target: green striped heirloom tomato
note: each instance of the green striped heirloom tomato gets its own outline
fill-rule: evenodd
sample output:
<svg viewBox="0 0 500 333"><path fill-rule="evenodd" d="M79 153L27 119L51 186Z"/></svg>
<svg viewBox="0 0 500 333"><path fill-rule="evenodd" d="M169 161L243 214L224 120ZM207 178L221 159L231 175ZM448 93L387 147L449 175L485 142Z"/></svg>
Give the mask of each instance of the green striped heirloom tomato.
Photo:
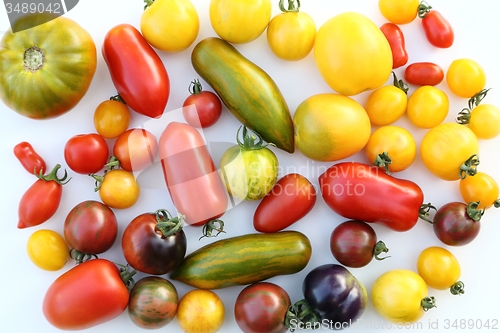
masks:
<svg viewBox="0 0 500 333"><path fill-rule="evenodd" d="M95 44L90 34L74 21L62 16L47 22L49 14L37 14L33 15L24 15L13 25L13 30L18 32L7 31L0 44L0 98L7 106L23 116L35 119L47 119L59 116L74 108L87 92L95 72L97 59ZM36 22L46 22L38 26Z"/></svg>

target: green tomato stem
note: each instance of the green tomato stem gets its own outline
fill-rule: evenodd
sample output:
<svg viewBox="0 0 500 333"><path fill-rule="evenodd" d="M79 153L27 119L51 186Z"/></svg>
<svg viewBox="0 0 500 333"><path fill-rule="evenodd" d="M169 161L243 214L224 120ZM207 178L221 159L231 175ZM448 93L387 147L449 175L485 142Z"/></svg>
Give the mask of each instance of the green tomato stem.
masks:
<svg viewBox="0 0 500 333"><path fill-rule="evenodd" d="M450 287L450 291L452 295L460 295L464 294L464 284L462 281L458 281Z"/></svg>
<svg viewBox="0 0 500 333"><path fill-rule="evenodd" d="M285 326L291 331L289 332L294 332L292 323L298 321L305 324L306 323L311 324L311 327L315 327L318 326L313 323L320 323L321 319L320 315L313 309L305 299L302 299L291 305L287 311L285 318Z"/></svg>
<svg viewBox="0 0 500 333"><path fill-rule="evenodd" d="M45 175L44 176L41 169L39 174L35 174L37 178L41 179L45 181L54 181L59 184L64 185L68 183L71 179L71 178L67 179L67 173L66 169L64 172L64 176L60 178L57 175L58 170L61 168L61 164L57 164L52 170L49 174Z"/></svg>
<svg viewBox="0 0 500 333"><path fill-rule="evenodd" d="M75 249L71 249L69 253L70 257L70 258L74 259L77 265L89 260L93 258L96 259L99 257L95 254L86 253L79 251Z"/></svg>
<svg viewBox="0 0 500 333"><path fill-rule="evenodd" d="M474 176L477 172L477 166L481 163L477 154L474 154L466 160L460 167L459 174L460 179L464 179L468 176Z"/></svg>
<svg viewBox="0 0 500 333"><path fill-rule="evenodd" d="M389 250L383 241L378 241L375 245L373 252L373 255L375 259L379 261L389 258L390 256L381 257L377 257L382 253L387 253Z"/></svg>
<svg viewBox="0 0 500 333"><path fill-rule="evenodd" d="M397 77L394 71L392 72L393 78L393 85L398 88L401 89L407 96L407 94L409 90L409 85L402 80Z"/></svg>
<svg viewBox="0 0 500 333"><path fill-rule="evenodd" d="M284 0L280 0L279 5L280 10L285 13L292 12L299 12L300 6L300 0L288 0L288 8L285 8L284 4Z"/></svg>
<svg viewBox="0 0 500 333"><path fill-rule="evenodd" d="M265 148L269 145L268 143L264 142L263 138L257 133L248 131L246 126L242 125L240 127L237 132L236 139L238 144L242 149L247 150L257 150ZM243 142L239 139L239 135L242 128L243 128L242 134Z"/></svg>
<svg viewBox="0 0 500 333"><path fill-rule="evenodd" d="M191 81L190 86L189 84L188 91L193 95L197 95L201 93L203 91L202 86L202 85L198 79L194 79L196 80Z"/></svg>
<svg viewBox="0 0 500 333"><path fill-rule="evenodd" d="M478 201L475 202L471 202L467 204L467 206L466 211L468 216L473 220L477 222L480 221L480 220L483 215L485 211L485 209L478 209L480 202Z"/></svg>
<svg viewBox="0 0 500 333"><path fill-rule="evenodd" d="M23 66L25 70L34 73L43 67L45 63L45 55L43 51L43 50L36 46L33 46L25 50L24 55L24 61Z"/></svg>
<svg viewBox="0 0 500 333"><path fill-rule="evenodd" d="M200 240L205 237L215 237L219 235L221 233L225 233L224 229L224 223L222 220L218 219L214 219L209 221L203 225L202 234L202 236L198 239ZM213 231L217 231L216 235L212 235Z"/></svg>
<svg viewBox="0 0 500 333"><path fill-rule="evenodd" d="M133 276L138 272L135 270L131 270L130 272L129 267L130 267L127 263L127 265L118 264L114 263L119 267L120 273L120 275L121 279L129 290L132 290L135 285L135 280L134 282Z"/></svg>
<svg viewBox="0 0 500 333"><path fill-rule="evenodd" d="M392 160L389 156L387 152L383 152L383 153L377 155L377 156L374 162L374 165L378 167L382 167L386 169L385 170L386 174L390 175L391 173L389 170L389 166L392 162Z"/></svg>
<svg viewBox="0 0 500 333"><path fill-rule="evenodd" d="M177 233L182 230L185 218L185 216L180 214L176 217L172 217L169 211L164 209L160 209L155 212L157 223L155 228L162 233L162 238L166 238Z"/></svg>
<svg viewBox="0 0 500 333"><path fill-rule="evenodd" d="M470 120L472 112L473 109L478 106L481 102L486 96L488 92L491 88L487 89L483 89L478 93L470 98L468 102L468 108L465 108L460 111L457 117L456 121L460 124L468 124Z"/></svg>
<svg viewBox="0 0 500 333"><path fill-rule="evenodd" d="M428 296L430 297L426 297L421 300L421 306L426 313L429 309L436 307L436 305L435 298L432 296Z"/></svg>
<svg viewBox="0 0 500 333"><path fill-rule="evenodd" d="M125 104L127 103L123 100L123 99L118 93L117 95L110 97L110 100L119 102Z"/></svg>
<svg viewBox="0 0 500 333"><path fill-rule="evenodd" d="M432 6L431 6L424 1L421 1L418 7L418 17L421 18L421 19L426 17L429 13L432 8Z"/></svg>
<svg viewBox="0 0 500 333"><path fill-rule="evenodd" d="M437 208L430 203L426 203L428 204L423 204L419 210L419 218L421 218L423 220L432 224L433 222L432 220L428 218L430 214L430 210L438 211L437 210Z"/></svg>
<svg viewBox="0 0 500 333"><path fill-rule="evenodd" d="M145 6L144 5L144 10L145 10L152 5L155 1L156 0L144 0Z"/></svg>

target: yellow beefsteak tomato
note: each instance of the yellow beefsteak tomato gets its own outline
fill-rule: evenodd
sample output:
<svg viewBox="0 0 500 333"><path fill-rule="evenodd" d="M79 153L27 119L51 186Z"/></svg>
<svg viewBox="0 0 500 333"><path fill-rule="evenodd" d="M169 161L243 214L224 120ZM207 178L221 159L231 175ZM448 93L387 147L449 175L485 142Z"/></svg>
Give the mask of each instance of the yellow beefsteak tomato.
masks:
<svg viewBox="0 0 500 333"><path fill-rule="evenodd" d="M320 27L316 35L314 53L316 64L323 78L332 89L343 95L349 96L356 95L364 91L378 88L385 84L391 74L393 62L391 49L387 39L376 24L363 14L352 12L344 12L331 18Z"/></svg>

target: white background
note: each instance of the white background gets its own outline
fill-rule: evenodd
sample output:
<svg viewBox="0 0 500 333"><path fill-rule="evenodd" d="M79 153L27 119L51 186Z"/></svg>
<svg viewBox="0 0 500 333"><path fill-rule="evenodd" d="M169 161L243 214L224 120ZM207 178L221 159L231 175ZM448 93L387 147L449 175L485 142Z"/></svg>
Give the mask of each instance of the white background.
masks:
<svg viewBox="0 0 500 333"><path fill-rule="evenodd" d="M67 140L75 134L94 132L92 118L96 105L116 93L100 51L105 33L119 23L129 23L138 27L143 8L141 0L82 1L66 16L75 20L92 34L98 49L97 71L88 93L72 111L58 118L45 121L29 120L0 104L0 154L1 158L0 243L2 258L0 316L3 332L58 332L43 318L41 306L46 288L61 274L72 267L73 261L57 272L43 271L32 264L25 251L27 239L35 230L49 228L62 233L64 220L69 210L81 201L90 199L99 200L98 194L94 192L94 181L88 177L71 173L73 179L65 186L60 209L50 220L39 226L22 230L17 229L17 207L22 194L34 181L15 158L11 150L19 142L28 140L46 161L49 169L59 162L65 168L63 149ZM448 247L460 261L462 268L461 279L467 288L464 296L453 296L446 291L429 290L429 294L436 297L438 307L427 312L419 324L400 330L410 332L451 332L445 326L456 320L499 321L498 300L500 296L498 254L500 250L500 211L490 208L481 221L481 232L475 241L463 247ZM487 74L487 87L493 88L483 103L500 104L500 74L498 38L500 31L500 2L494 0L470 1L433 0L431 4L445 16L455 29L455 44L449 49L435 49L426 41L419 19L403 27L410 58L409 62L432 61L446 69L453 59L465 57L473 59L482 65ZM280 88L292 113L301 101L316 93L331 92L318 73L312 53L302 61L292 63L277 59L269 50L264 33L260 38L248 44L236 46L244 55L267 71ZM372 262L366 267L350 270L365 286L369 293L375 279L387 270L398 268L416 270L416 258L423 249L432 245L442 245L435 236L430 225L420 220L413 229L405 233L398 233L377 225L373 225L380 239L389 246L391 258L381 262ZM334 227L344 220L329 209L319 196L315 206L309 215L289 228L302 231L310 238L313 246L313 255L307 267L301 272L291 276L276 277L270 280L286 289L294 303L302 298L301 287L303 278L312 269L320 264L336 262L329 250L329 236ZM119 224L119 237L112 249L100 257L124 263L120 243L120 237L127 223L139 214L164 208L175 211L160 173L153 172L141 184L143 188L140 199L133 208L115 211ZM189 62L193 44L188 50L175 54L160 53L171 79L171 95L166 110L175 115L187 95L189 82L198 77ZM301 9L313 16L318 28L329 18L344 11L356 11L367 15L379 26L385 22L378 9L377 0L335 1L320 0L304 1ZM418 156L411 168L395 176L414 180L425 192L425 201L440 206L450 201L461 200L457 182L443 181L429 174ZM257 202L244 202L223 215L227 233L219 235L218 239L253 232L252 219ZM295 171L302 173L316 186L318 175L333 163L312 162L298 152L293 155L274 149L284 173ZM233 143L239 122L225 109L219 123L203 132L208 142ZM480 142L481 154L480 170L491 174L500 182L498 139ZM215 291L223 299L226 309L225 323L220 332L239 332L234 320L233 309L234 300L242 287L232 287ZM143 331L132 323L126 311L120 316L87 332L138 332ZM382 319L369 303L363 317L365 324L349 330L363 332L387 330L391 325ZM192 0L198 10L201 25L197 41L215 35L208 17L208 0ZM187 226L184 230L188 236L188 253L215 239L199 239L201 229ZM454 121L457 112L467 105L467 100L454 97L443 83L437 86L447 92L451 102L448 121ZM396 123L408 128L419 143L425 131L414 127L404 118ZM133 112L131 127L144 125L149 119ZM4 8L0 12L0 33L10 29ZM192 288L173 281L180 297ZM182 332L175 320L161 331ZM367 161L361 152L346 160ZM367 97L365 93L354 98L363 104ZM221 151L214 151L214 160L217 166ZM273 15L279 12L277 0L273 3ZM403 69L397 69L398 76L403 77Z"/></svg>

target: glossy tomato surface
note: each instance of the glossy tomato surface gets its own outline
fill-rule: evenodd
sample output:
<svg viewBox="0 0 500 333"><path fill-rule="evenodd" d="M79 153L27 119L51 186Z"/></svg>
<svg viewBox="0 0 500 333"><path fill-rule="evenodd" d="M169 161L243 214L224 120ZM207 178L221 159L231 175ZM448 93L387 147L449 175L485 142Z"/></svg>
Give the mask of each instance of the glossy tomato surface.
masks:
<svg viewBox="0 0 500 333"><path fill-rule="evenodd" d="M440 48L448 48L452 46L454 42L454 31L451 25L441 13L441 12L431 9L422 19L422 26L428 41L434 46Z"/></svg>
<svg viewBox="0 0 500 333"><path fill-rule="evenodd" d="M51 271L56 271L63 268L69 258L69 248L64 238L58 233L49 229L41 229L32 233L28 239L26 247L27 252L30 259L35 265L44 270Z"/></svg>
<svg viewBox="0 0 500 333"><path fill-rule="evenodd" d="M44 174L46 170L46 163L44 159L38 154L30 143L24 141L19 143L15 146L13 150L14 154L26 171L31 174Z"/></svg>
<svg viewBox="0 0 500 333"><path fill-rule="evenodd" d="M141 189L136 179L132 173L122 169L115 169L107 172L103 177L98 189L100 198L103 202L105 204L111 208L124 209L131 207L138 201L140 195Z"/></svg>
<svg viewBox="0 0 500 333"><path fill-rule="evenodd" d="M95 128L98 134L99 134L106 139L114 139L128 129L131 117L130 112L126 104L118 99L110 99L102 102L95 108L93 120Z"/></svg>
<svg viewBox="0 0 500 333"><path fill-rule="evenodd" d="M415 62L405 67L404 77L407 82L408 83L420 86L424 86L426 85L433 86L437 85L443 81L444 77L444 72L442 68L437 64L430 62Z"/></svg>
<svg viewBox="0 0 500 333"><path fill-rule="evenodd" d="M222 327L225 317L225 309L224 304L219 296L214 292L210 290L198 289L193 289L184 294L179 301L177 312L177 320L179 325L183 332L188 333L215 333Z"/></svg>
<svg viewBox="0 0 500 333"><path fill-rule="evenodd" d="M392 68L395 69L405 65L408 61L408 53L406 49L404 34L400 27L396 24L390 22L382 25L380 28L382 32L388 41L391 48L392 56L393 60L393 64Z"/></svg>
<svg viewBox="0 0 500 333"><path fill-rule="evenodd" d="M190 125L199 128L205 128L214 125L219 119L222 114L222 103L219 97L214 92L202 89L202 86L199 80L191 81L190 90L191 94L184 100L182 111L184 118Z"/></svg>
<svg viewBox="0 0 500 333"><path fill-rule="evenodd" d="M67 141L64 150L64 157L66 162L70 169L77 173L86 175L98 172L103 169L109 158L109 149L106 140L100 135L96 133L89 133L87 134L79 134L72 137Z"/></svg>
<svg viewBox="0 0 500 333"><path fill-rule="evenodd" d="M119 160L121 168L127 171L139 171L144 169L153 164L158 154L158 143L155 135L146 129L138 128L133 128L127 130L118 136L113 146L113 155Z"/></svg>
<svg viewBox="0 0 500 333"><path fill-rule="evenodd" d="M468 213L468 204L460 202L451 202L440 207L434 216L432 225L434 232L440 241L447 245L454 246L462 246L470 243L478 236L481 225L479 220L477 221L472 218Z"/></svg>

